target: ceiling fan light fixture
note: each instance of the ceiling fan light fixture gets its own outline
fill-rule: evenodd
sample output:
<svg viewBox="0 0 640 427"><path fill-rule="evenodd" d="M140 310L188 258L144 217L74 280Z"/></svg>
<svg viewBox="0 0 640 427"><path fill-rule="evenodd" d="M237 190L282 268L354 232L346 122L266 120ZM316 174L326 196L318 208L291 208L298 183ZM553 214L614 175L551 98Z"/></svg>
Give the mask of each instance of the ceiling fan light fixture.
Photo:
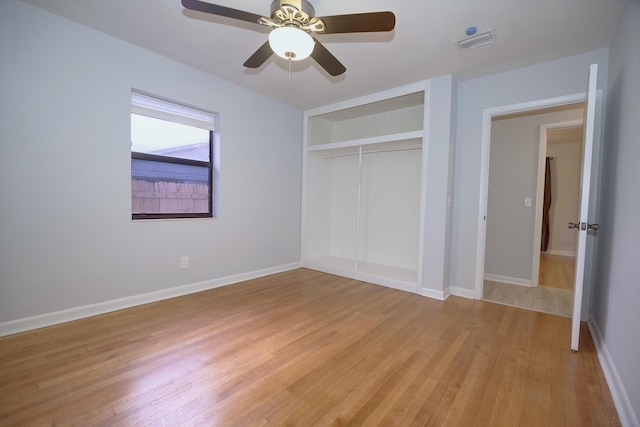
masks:
<svg viewBox="0 0 640 427"><path fill-rule="evenodd" d="M314 48L314 40L309 34L302 30L295 27L280 27L272 30L269 34L269 44L274 53L285 59L297 61L302 60L310 56Z"/></svg>

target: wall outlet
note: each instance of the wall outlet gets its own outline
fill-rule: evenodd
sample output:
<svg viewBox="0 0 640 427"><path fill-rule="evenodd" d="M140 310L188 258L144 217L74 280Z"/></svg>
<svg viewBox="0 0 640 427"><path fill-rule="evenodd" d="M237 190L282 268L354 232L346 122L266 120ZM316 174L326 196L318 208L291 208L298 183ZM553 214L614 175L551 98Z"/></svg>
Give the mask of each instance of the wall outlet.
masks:
<svg viewBox="0 0 640 427"><path fill-rule="evenodd" d="M185 269L189 268L189 259L187 256L183 256L180 260L180 267L181 269Z"/></svg>
<svg viewBox="0 0 640 427"><path fill-rule="evenodd" d="M530 208L531 206L532 208L532 198L525 198L524 201L524 207Z"/></svg>

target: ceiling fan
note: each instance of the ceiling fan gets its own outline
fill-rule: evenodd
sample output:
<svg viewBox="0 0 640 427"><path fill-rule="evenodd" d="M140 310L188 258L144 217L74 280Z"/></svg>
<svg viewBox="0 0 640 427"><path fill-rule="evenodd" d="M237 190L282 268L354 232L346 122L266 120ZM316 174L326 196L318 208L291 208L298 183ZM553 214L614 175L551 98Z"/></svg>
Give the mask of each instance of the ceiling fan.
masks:
<svg viewBox="0 0 640 427"><path fill-rule="evenodd" d="M249 68L258 68L275 53L279 56L288 60L301 60L310 56L333 77L346 72L345 66L323 46L312 34L326 34L392 31L395 25L395 15L390 11L317 17L311 4L306 0L274 0L271 5L271 17L266 17L248 12L197 0L182 0L182 5L187 9L208 13L257 24L272 27L269 38L254 54L249 57L243 65Z"/></svg>

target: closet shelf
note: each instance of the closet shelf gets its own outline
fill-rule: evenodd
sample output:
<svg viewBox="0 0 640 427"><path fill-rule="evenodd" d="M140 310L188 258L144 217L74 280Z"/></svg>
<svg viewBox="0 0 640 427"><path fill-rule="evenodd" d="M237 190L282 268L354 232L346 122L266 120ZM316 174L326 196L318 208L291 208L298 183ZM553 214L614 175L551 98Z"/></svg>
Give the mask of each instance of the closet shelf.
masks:
<svg viewBox="0 0 640 427"><path fill-rule="evenodd" d="M368 146L376 144L388 143L392 143L396 146L400 147L401 141L420 140L419 142L413 141L410 145L415 148L419 148L424 134L424 130L419 130L417 131L412 131L372 137L336 142L314 145L309 145L307 149L310 152L322 151L363 146Z"/></svg>

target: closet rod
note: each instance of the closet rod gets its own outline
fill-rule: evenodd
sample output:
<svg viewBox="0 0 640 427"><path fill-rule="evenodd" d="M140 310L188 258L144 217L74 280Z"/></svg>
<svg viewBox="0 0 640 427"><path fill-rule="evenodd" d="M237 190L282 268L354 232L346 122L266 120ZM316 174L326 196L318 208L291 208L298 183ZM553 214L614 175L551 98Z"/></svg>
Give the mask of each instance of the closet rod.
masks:
<svg viewBox="0 0 640 427"><path fill-rule="evenodd" d="M420 147L413 147L395 148L383 149L367 151L363 151L362 154L379 153L384 152L405 151L418 150L422 149L421 145ZM351 156L355 156L359 155L359 151L354 153L341 154L327 155L322 157L329 158L344 157Z"/></svg>

